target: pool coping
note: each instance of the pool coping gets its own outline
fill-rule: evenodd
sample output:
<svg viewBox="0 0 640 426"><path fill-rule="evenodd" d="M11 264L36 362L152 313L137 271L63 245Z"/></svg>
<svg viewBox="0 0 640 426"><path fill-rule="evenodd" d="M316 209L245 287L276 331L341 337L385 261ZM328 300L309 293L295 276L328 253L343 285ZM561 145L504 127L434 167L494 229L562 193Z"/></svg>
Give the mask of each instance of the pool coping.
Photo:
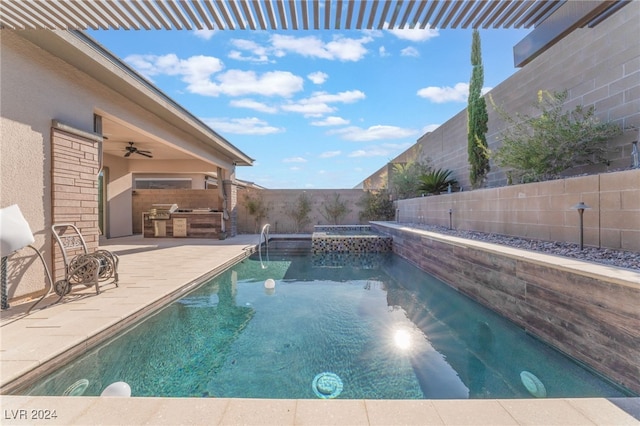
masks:
<svg viewBox="0 0 640 426"><path fill-rule="evenodd" d="M115 423L142 424L208 423L215 424L424 424L425 419L432 419L434 424L526 424L538 418L537 423L585 423L606 424L617 418L620 424L639 424L637 419L607 399L489 400L428 400L410 401L368 400L282 400L159 398L109 398L87 397L77 398L0 395L3 424L31 424L31 421L7 418L21 410L41 410L56 408L65 415L47 423L73 424L111 424ZM60 346L55 347L50 341L39 342L41 335L34 323L60 323L56 338L70 337L74 328L87 325L83 346L106 330L102 321L120 322L123 318L138 319L130 316L146 306L159 306L159 300L181 291L177 288L167 289L161 277L177 274L184 277L179 288L184 289L193 284L196 278L222 270L238 256L246 256L257 244L258 235L246 235L219 241L162 241L130 237L108 240L100 246L121 253L121 287L107 287L101 295L89 294L80 298L36 312L26 318L2 320L0 351L2 394L17 376L28 373L39 365L52 366L63 359L52 360ZM143 290L153 296L144 306L133 309L127 306L120 312L116 312L125 302L115 305L110 302L128 298L135 299ZM181 258L212 256L217 258L214 263L196 259L197 266L187 273L175 270ZM160 282L157 294L147 292L153 287L144 285L149 276ZM626 403L640 413L640 398L626 398ZM136 258L152 259L153 265L135 266ZM82 314L87 323L68 321ZM26 354L24 363L14 358L17 353ZM122 414L114 421L112 414L116 408ZM20 341L20 347L12 349L10 345ZM273 238L287 238L283 234Z"/></svg>

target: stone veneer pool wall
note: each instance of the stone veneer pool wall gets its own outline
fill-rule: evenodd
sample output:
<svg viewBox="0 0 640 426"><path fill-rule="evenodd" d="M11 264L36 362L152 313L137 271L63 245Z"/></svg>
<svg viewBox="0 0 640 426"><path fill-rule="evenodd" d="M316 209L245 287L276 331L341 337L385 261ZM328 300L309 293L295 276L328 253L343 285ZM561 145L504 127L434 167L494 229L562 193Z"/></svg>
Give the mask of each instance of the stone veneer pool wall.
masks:
<svg viewBox="0 0 640 426"><path fill-rule="evenodd" d="M640 395L640 273L634 271L469 240L405 227L391 222L372 222L372 229L393 238L393 251L425 271L437 277L464 294L504 316L547 343Z"/></svg>
<svg viewBox="0 0 640 426"><path fill-rule="evenodd" d="M392 237L377 234L372 232L370 225L316 225L312 237L312 254L331 253L361 253L384 252L392 251Z"/></svg>

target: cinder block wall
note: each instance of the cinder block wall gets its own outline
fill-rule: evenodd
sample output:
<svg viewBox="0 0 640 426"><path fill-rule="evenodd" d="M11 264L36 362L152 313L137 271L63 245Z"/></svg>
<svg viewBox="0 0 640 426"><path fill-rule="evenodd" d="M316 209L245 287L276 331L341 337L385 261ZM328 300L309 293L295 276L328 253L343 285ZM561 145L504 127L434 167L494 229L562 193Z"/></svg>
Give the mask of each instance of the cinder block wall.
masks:
<svg viewBox="0 0 640 426"><path fill-rule="evenodd" d="M177 204L180 209L209 208L220 211L223 207L219 204L218 189L177 189L173 190L167 189L136 189L132 195L133 217L133 234L139 234L143 232L142 223L142 213L147 211L151 208L153 204Z"/></svg>
<svg viewBox="0 0 640 426"><path fill-rule="evenodd" d="M510 113L535 113L530 106L536 101L538 90L568 91L567 108L595 106L598 118L603 122L615 122L626 128L635 128L608 142L610 163L606 165L591 166L573 169L567 174L574 175L623 169L629 167L632 142L638 140L638 128L640 124L640 42L631 34L637 34L640 20L640 2L633 1L593 28L577 29L489 92L495 103ZM467 113L465 108L432 132L422 136L414 145L391 162L403 162L415 160L415 152L421 152L421 160L429 158L433 167L453 170L455 177L466 190L470 189L469 170L467 147ZM497 138L505 125L488 101L488 127L487 140L490 150L495 152L500 145ZM505 172L492 159L486 187L495 187L507 184ZM387 182L387 165L362 182L363 188L379 188Z"/></svg>
<svg viewBox="0 0 640 426"><path fill-rule="evenodd" d="M300 233L312 233L314 225L330 224L323 215L324 211L323 206L327 201L332 202L335 193L340 195L340 201L344 201L350 211L343 219L340 224L360 224L359 215L361 207L357 205L365 193L358 189L325 189L309 190L293 189L267 190L239 189L237 206L238 216L238 233L253 233L260 232L262 225L270 223L270 233L295 233L295 222L285 213L288 205L295 204L301 194L306 193L311 200L312 210L309 215L310 223ZM268 215L260 224L256 225L255 218L250 215L246 208L246 196L250 195L254 198L258 193L268 209Z"/></svg>
<svg viewBox="0 0 640 426"><path fill-rule="evenodd" d="M616 382L636 392L640 392L640 362L637 343L640 338L640 274L631 272L613 277L605 267L599 272L581 266L580 262L572 261L567 264L557 264L557 257L538 255L533 258L525 251L511 250L507 253L479 246L477 242L457 239L417 230L404 229L393 224L377 222L371 224L376 231L393 236L393 250L404 258L480 303L499 313L556 348L590 366Z"/></svg>
<svg viewBox="0 0 640 426"><path fill-rule="evenodd" d="M501 234L553 241L579 242L579 214L571 208L582 200L591 208L584 211L584 245L640 252L640 169L623 171L543 182L424 197L397 201L398 221L408 223L420 223L445 226L449 226L449 212L450 208L453 228Z"/></svg>

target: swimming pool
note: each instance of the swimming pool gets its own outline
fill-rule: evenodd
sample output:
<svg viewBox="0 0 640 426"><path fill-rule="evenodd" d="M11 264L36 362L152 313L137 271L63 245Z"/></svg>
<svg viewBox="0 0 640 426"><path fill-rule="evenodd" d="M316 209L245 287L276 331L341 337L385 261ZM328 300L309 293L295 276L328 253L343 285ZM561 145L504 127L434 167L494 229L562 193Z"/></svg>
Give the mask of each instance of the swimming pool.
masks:
<svg viewBox="0 0 640 426"><path fill-rule="evenodd" d="M67 392L98 395L112 382L127 381L134 396L278 398L313 398L324 397L384 399L455 398L514 398L535 397L625 396L629 393L596 376L498 316L392 254L337 255L276 257L272 252L269 261L250 257L121 335L95 349L23 392L33 395L61 395ZM265 280L275 280L275 289L265 289Z"/></svg>

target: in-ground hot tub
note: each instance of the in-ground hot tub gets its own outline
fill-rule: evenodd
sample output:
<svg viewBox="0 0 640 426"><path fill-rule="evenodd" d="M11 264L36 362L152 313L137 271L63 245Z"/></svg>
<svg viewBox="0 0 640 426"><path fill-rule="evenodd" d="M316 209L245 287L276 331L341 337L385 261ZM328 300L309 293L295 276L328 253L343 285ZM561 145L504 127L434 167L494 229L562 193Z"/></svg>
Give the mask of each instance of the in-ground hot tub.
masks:
<svg viewBox="0 0 640 426"><path fill-rule="evenodd" d="M387 252L392 251L392 237L380 235L372 231L370 225L316 225L312 237L312 253L354 253Z"/></svg>

